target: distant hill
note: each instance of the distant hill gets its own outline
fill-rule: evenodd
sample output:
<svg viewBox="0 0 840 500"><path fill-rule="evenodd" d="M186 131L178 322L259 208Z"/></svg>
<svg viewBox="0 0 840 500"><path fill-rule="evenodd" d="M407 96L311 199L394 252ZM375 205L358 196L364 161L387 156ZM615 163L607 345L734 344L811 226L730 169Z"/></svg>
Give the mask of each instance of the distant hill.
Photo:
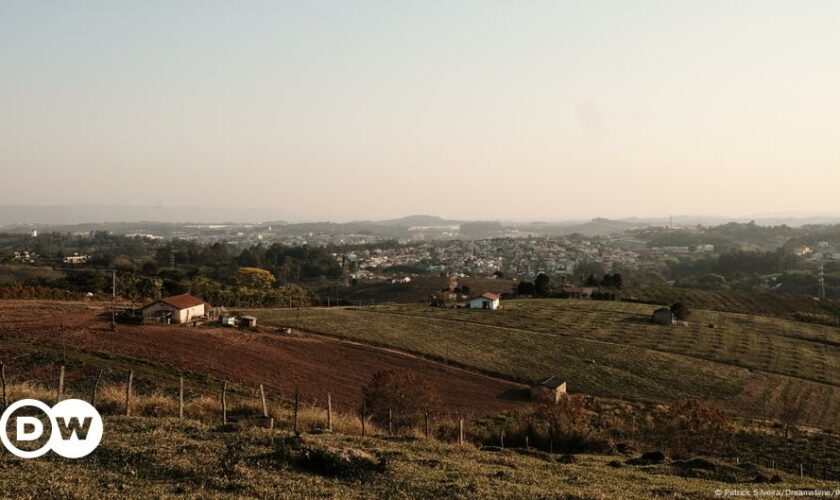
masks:
<svg viewBox="0 0 840 500"><path fill-rule="evenodd" d="M43 224L66 225L87 223L126 222L148 221L168 223L217 223L228 222L245 223L276 219L278 215L277 211L258 209L197 206L171 207L112 205L64 205L46 206L0 205L0 227L18 224Z"/></svg>

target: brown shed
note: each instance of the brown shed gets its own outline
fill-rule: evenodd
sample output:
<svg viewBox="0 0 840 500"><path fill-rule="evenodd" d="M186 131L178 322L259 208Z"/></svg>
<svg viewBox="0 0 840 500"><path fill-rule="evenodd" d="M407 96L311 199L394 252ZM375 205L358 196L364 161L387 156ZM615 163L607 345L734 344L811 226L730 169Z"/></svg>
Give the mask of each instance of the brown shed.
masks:
<svg viewBox="0 0 840 500"><path fill-rule="evenodd" d="M531 399L536 400L545 398L556 403L567 392L566 389L567 385L565 381L555 376L551 376L540 380L533 384L531 388Z"/></svg>

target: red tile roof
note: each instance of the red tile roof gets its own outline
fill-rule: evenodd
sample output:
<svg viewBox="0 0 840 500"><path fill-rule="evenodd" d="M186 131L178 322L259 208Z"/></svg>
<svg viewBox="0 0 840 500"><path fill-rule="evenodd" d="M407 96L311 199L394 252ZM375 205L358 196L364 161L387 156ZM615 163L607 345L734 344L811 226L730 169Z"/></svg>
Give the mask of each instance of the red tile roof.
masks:
<svg viewBox="0 0 840 500"><path fill-rule="evenodd" d="M161 299L161 301L178 309L181 310L190 308L205 304L205 301L197 297L187 294L182 294Z"/></svg>
<svg viewBox="0 0 840 500"><path fill-rule="evenodd" d="M484 298L493 301L497 300L501 297L499 295L489 292L485 292L479 297L475 297L478 298Z"/></svg>

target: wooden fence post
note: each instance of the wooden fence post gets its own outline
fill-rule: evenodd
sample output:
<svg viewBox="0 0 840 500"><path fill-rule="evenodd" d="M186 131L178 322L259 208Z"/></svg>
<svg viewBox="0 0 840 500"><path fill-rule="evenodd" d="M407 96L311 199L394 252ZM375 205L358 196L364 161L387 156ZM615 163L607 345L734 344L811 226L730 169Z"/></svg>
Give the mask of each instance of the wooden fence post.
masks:
<svg viewBox="0 0 840 500"><path fill-rule="evenodd" d="M227 410L226 393L228 384L226 380L223 385L222 398L221 397L222 408L223 424L227 425Z"/></svg>
<svg viewBox="0 0 840 500"><path fill-rule="evenodd" d="M803 465L801 462L799 467L800 471L800 477L804 477L804 470Z"/></svg>
<svg viewBox="0 0 840 500"><path fill-rule="evenodd" d="M298 432L298 423L299 401L299 389L295 389L294 402L293 425L293 430L296 435Z"/></svg>
<svg viewBox="0 0 840 500"><path fill-rule="evenodd" d="M91 400L91 405L95 407L96 405L96 401L97 397L98 387L101 381L103 373L103 369L100 369L96 380L94 385L92 389Z"/></svg>
<svg viewBox="0 0 840 500"><path fill-rule="evenodd" d="M392 411L389 407L388 414L388 429L389 427L388 435L391 436L393 435L393 424L392 415Z"/></svg>
<svg viewBox="0 0 840 500"><path fill-rule="evenodd" d="M459 420L459 435L458 442L459 446L463 446L464 444L464 420L462 416Z"/></svg>
<svg viewBox="0 0 840 500"><path fill-rule="evenodd" d="M366 401L367 400L363 399L362 406L361 420L362 436L365 437L366 435Z"/></svg>
<svg viewBox="0 0 840 500"><path fill-rule="evenodd" d="M126 390L125 413L126 416L130 416L130 406L132 391L133 375L133 371L130 371L127 385Z"/></svg>
<svg viewBox="0 0 840 500"><path fill-rule="evenodd" d="M268 417L268 410L267 405L264 388L263 384L260 384L259 387L260 394L262 406L263 415L264 417Z"/></svg>
<svg viewBox="0 0 840 500"><path fill-rule="evenodd" d="M0 362L0 378L2 378L2 389L3 407L4 411L7 406L8 406L7 393L6 379L5 370L5 364L2 362Z"/></svg>
<svg viewBox="0 0 840 500"><path fill-rule="evenodd" d="M328 431L332 431L332 412L331 397L330 393L328 393L327 398L327 429Z"/></svg>
<svg viewBox="0 0 840 500"><path fill-rule="evenodd" d="M57 401L61 401L63 399L64 391L65 367L65 366L61 364L59 372L59 377L57 393Z"/></svg>
<svg viewBox="0 0 840 500"><path fill-rule="evenodd" d="M500 448L503 449L504 449L504 438L505 434L503 429L500 434Z"/></svg>
<svg viewBox="0 0 840 500"><path fill-rule="evenodd" d="M529 448L529 438L526 434L525 439L525 447L527 451Z"/></svg>
<svg viewBox="0 0 840 500"><path fill-rule="evenodd" d="M179 419L183 419L184 415L184 378L182 375L179 379Z"/></svg>
<svg viewBox="0 0 840 500"><path fill-rule="evenodd" d="M428 412L424 412L424 430L425 438L428 442L429 438L429 417Z"/></svg>

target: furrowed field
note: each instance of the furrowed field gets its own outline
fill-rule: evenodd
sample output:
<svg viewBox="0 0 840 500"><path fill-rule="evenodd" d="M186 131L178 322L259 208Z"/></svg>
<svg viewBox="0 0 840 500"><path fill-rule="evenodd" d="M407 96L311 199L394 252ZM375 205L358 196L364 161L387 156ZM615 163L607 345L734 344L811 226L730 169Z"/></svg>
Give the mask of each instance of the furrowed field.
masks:
<svg viewBox="0 0 840 500"><path fill-rule="evenodd" d="M688 325L660 326L647 322L654 306L626 303L564 300L510 300L497 312L432 308L419 305L391 305L368 308L347 308L252 311L267 322L398 349L524 382L548 375L558 375L568 380L570 391L628 400L662 402L694 397L716 400L747 416L776 416L785 405L801 402L806 408L804 422L835 429L840 421L840 330L777 318L695 310Z"/></svg>

